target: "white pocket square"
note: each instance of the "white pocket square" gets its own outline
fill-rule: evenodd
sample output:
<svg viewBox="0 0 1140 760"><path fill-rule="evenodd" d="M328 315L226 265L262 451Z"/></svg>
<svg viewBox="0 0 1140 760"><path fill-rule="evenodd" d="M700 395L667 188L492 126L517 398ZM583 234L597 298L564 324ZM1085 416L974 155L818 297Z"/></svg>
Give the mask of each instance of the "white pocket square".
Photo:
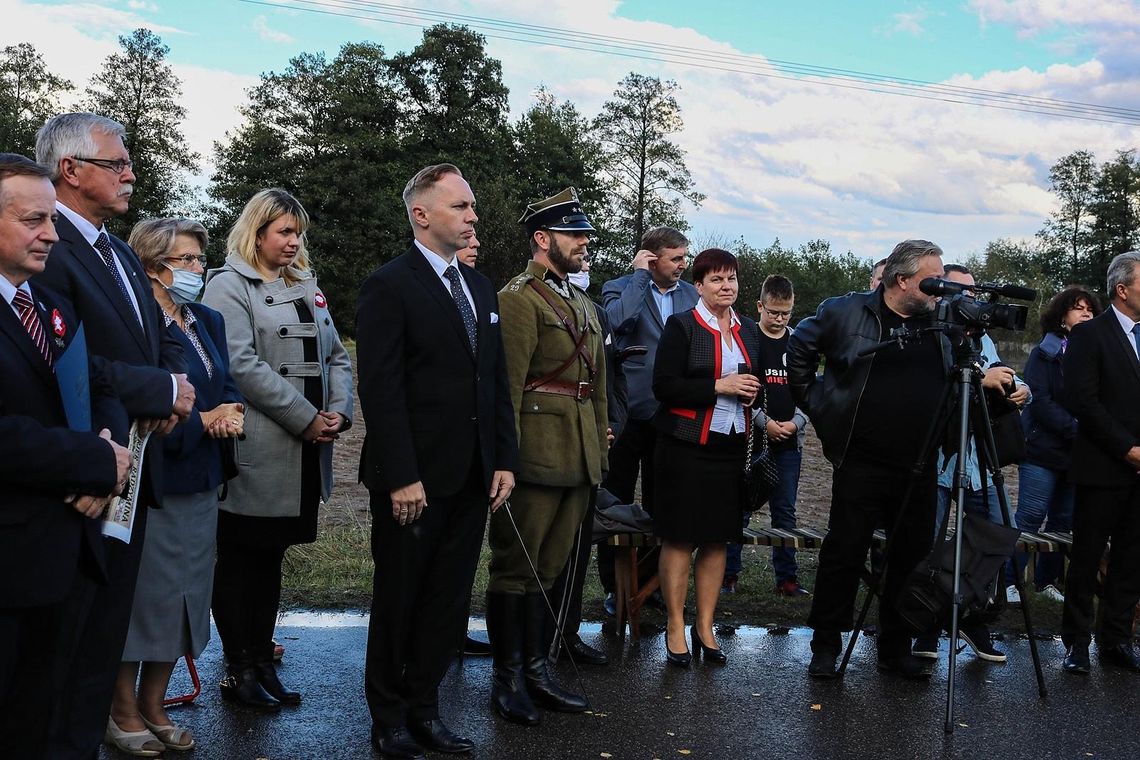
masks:
<svg viewBox="0 0 1140 760"><path fill-rule="evenodd" d="M490 316L490 324L495 324L499 322L499 317L497 313L491 311Z"/></svg>

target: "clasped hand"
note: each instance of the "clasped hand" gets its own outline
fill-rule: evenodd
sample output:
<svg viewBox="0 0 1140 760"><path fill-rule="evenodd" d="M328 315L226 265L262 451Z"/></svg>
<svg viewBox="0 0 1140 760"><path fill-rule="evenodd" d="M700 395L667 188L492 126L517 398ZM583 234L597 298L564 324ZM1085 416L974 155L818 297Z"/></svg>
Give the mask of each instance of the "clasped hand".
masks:
<svg viewBox="0 0 1140 760"><path fill-rule="evenodd" d="M66 497L65 502L71 504L75 510L89 518L98 518L106 508L113 497L121 494L126 484L132 462L129 450L113 441L109 430L105 428L98 435L111 446L115 456L116 474L116 485L110 494L103 496L73 494Z"/></svg>
<svg viewBox="0 0 1140 760"><path fill-rule="evenodd" d="M338 438L345 419L340 413L324 411L318 411L308 426L301 434L302 439L309 442L326 443L334 441Z"/></svg>
<svg viewBox="0 0 1140 760"><path fill-rule="evenodd" d="M244 434L244 405L240 403L226 403L218 406L211 410L200 413L203 426L207 435L213 438L230 438L239 437Z"/></svg>
<svg viewBox="0 0 1140 760"><path fill-rule="evenodd" d="M735 395L746 405L752 403L760 388L760 381L755 375L734 373L718 379L715 383L715 392L719 395Z"/></svg>

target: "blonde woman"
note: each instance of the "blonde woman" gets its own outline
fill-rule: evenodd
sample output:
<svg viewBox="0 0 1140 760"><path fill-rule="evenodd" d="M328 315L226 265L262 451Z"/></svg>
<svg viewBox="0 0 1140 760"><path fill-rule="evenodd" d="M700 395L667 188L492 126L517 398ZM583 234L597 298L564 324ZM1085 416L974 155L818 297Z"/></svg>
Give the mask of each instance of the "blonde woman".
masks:
<svg viewBox="0 0 1140 760"><path fill-rule="evenodd" d="M135 756L155 756L166 749L187 750L196 746L190 732L173 725L162 706L174 664L182 655L199 658L210 637L210 604L213 574L219 489L225 478L222 439L239 436L243 429L243 403L229 371L225 328L221 314L196 302L203 288L207 232L200 223L184 219L163 218L144 221L133 228L129 243L138 255L164 317L164 330L180 344L187 361L187 374L196 391L194 411L164 439L163 508L150 512L128 633L107 728L106 741Z"/></svg>
<svg viewBox="0 0 1140 760"><path fill-rule="evenodd" d="M274 669L272 635L279 607L282 559L288 546L316 540L318 505L329 497L332 484L332 442L352 423L352 369L310 265L305 236L310 219L298 200L280 188L258 192L245 206L228 236L226 265L208 274L203 302L224 315L233 377L246 402L245 439L236 444L238 477L233 480L219 516L213 611L226 659L227 677L222 684L222 697L255 708L271 710L301 703L301 693L283 686Z"/></svg>

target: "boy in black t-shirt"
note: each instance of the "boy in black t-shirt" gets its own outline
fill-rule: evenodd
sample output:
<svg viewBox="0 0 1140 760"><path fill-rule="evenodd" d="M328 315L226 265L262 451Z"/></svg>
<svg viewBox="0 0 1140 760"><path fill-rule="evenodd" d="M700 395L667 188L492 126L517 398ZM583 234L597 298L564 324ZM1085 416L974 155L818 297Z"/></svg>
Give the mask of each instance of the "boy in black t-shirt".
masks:
<svg viewBox="0 0 1140 760"><path fill-rule="evenodd" d="M779 482L769 501L772 526L781 529L796 528L795 505L800 474L806 416L796 408L789 389L785 354L790 331L787 326L794 306L794 293L791 281L782 275L771 275L763 282L758 307L761 331L761 353L755 360L754 372L762 379L767 402L763 409L757 404L754 420L757 434L765 434L780 475ZM778 593L790 596L806 596L810 593L798 583L795 549L772 547L772 561ZM734 593L741 567L739 545L729 545L722 593ZM742 524L746 527L752 515L745 512Z"/></svg>

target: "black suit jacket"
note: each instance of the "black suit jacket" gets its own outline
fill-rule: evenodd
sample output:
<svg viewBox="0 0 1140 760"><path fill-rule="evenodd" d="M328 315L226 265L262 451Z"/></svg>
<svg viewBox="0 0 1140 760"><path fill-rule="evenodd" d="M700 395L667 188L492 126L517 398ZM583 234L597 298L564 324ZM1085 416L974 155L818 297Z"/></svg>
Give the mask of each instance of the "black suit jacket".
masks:
<svg viewBox="0 0 1140 760"><path fill-rule="evenodd" d="M518 471L518 449L499 325L497 296L487 277L462 264L458 268L473 296L478 326L478 354L473 355L456 303L419 248L414 247L372 274L361 287L357 313L357 355L361 404L368 430L361 457L360 479L370 490L389 491L421 480L428 496L452 496L463 487L474 456L478 455L485 486L489 489L493 470Z"/></svg>
<svg viewBox="0 0 1140 760"><path fill-rule="evenodd" d="M117 482L113 450L96 435L105 426L121 440L126 436L127 416L103 374L93 364L89 369L93 432L69 430L58 381L8 304L0 297L0 436L0 587L0 607L21 607L55 603L65 596L80 565L96 579L101 578L103 557L99 521L83 517L63 499L71 493L107 495ZM69 303L40 287L32 286L33 299L53 352L57 357L71 344L80 323ZM61 336L53 330L52 315L58 310Z"/></svg>
<svg viewBox="0 0 1140 760"><path fill-rule="evenodd" d="M1125 461L1124 456L1132 446L1140 445L1140 362L1111 307L1097 317L1073 328L1063 360L1065 405L1078 421L1078 434L1074 444L1070 476L1075 483L1103 487L1127 487L1135 483L1138 476L1136 468Z"/></svg>
<svg viewBox="0 0 1140 760"><path fill-rule="evenodd" d="M33 283L46 286L70 301L85 325L88 346L132 419L169 417L173 408L173 389L170 373L186 373L186 363L181 345L164 328L160 308L154 299L148 279L136 254L125 242L111 235L112 246L127 275L126 282L133 291L142 316L142 325L122 295L109 272L92 247L66 217L61 214L55 226L60 240L53 246L44 272L33 279ZM152 506L159 506L162 492L162 446L151 443L147 447L140 501Z"/></svg>

